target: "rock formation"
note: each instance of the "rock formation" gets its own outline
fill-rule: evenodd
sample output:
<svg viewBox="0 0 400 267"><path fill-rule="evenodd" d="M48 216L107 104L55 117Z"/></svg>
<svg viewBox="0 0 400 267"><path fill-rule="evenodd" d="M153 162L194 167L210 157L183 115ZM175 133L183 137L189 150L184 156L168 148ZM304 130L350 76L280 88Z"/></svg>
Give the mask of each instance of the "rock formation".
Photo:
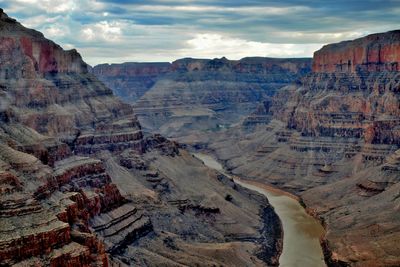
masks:
<svg viewBox="0 0 400 267"><path fill-rule="evenodd" d="M371 72L392 71L400 71L400 56L399 51L400 49L399 30L384 33L374 34L352 41L346 41L339 43L325 46L314 54L313 63L313 72L318 73L355 73L365 71Z"/></svg>
<svg viewBox="0 0 400 267"><path fill-rule="evenodd" d="M101 81L108 87L113 89L114 93L126 102L132 103L136 101L148 91L157 81L162 76L172 71L171 64L166 62L167 63L134 63L112 64L106 64L96 65L91 71Z"/></svg>
<svg viewBox="0 0 400 267"><path fill-rule="evenodd" d="M400 176L399 154L400 138L400 73L396 66L400 49L400 31L376 34L355 40L325 46L315 53L312 73L305 76L300 84L292 84L282 89L274 96L266 100L257 111L239 125L211 137L199 136L191 140L198 147L207 147L219 157L233 173L262 181L299 195L311 213L321 219L328 231L323 244L329 266L400 266L400 248L397 243L400 238L399 196Z"/></svg>
<svg viewBox="0 0 400 267"><path fill-rule="evenodd" d="M211 60L186 58L170 63L130 63L95 66L92 72L96 75L126 101L135 103L135 110L142 125L146 130L163 134L172 137L185 136L204 130L216 131L239 121L241 117L251 113L258 102L268 96L272 95L280 88L296 80L311 70L311 59L245 58L235 61L224 58Z"/></svg>
<svg viewBox="0 0 400 267"><path fill-rule="evenodd" d="M0 10L0 266L123 266L127 265L158 266L190 264L204 265L239 266L249 262L252 266L277 265L281 245L281 229L279 220L266 199L240 187L224 176L212 171L176 144L158 135L144 136L131 107L117 99L107 87L88 72L88 67L75 50L66 51L34 30L27 29Z"/></svg>

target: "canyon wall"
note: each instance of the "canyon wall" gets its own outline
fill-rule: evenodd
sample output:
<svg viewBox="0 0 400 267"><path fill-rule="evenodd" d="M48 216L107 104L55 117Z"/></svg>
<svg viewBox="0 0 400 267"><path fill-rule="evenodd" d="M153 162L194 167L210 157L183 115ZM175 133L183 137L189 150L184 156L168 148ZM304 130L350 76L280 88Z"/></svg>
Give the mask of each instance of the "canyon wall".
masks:
<svg viewBox="0 0 400 267"><path fill-rule="evenodd" d="M131 103L135 102L149 90L156 82L162 76L172 71L172 65L169 63L124 63L122 64L103 64L97 65L91 69L91 72L108 87L113 89L114 93L126 102Z"/></svg>
<svg viewBox="0 0 400 267"><path fill-rule="evenodd" d="M400 48L399 39L399 30L384 33L374 34L352 41L346 41L339 43L326 45L321 50L314 52L313 65L313 72L320 73L354 73L362 71L374 72L385 71L400 71L400 56L399 52Z"/></svg>
<svg viewBox="0 0 400 267"><path fill-rule="evenodd" d="M306 75L300 83L287 86L258 106L257 110L237 125L218 134L193 136L182 140L198 147L205 147L214 152L234 174L251 178L270 184L299 195L310 213L321 219L327 231L323 244L329 266L396 266L400 264L398 241L400 237L399 197L400 173L399 151L400 145L400 71L393 67L398 60L400 37L400 30L386 33L376 34L355 40L325 46L315 53L312 73ZM352 64L347 70L340 63L346 62L350 56Z"/></svg>
<svg viewBox="0 0 400 267"><path fill-rule="evenodd" d="M398 158L400 142L400 70L398 66L400 51L400 31L374 34L356 40L327 45L314 53L311 73L299 62L259 58L250 58L237 61L230 61L224 58L211 60L181 59L169 65L170 71L153 80L154 84L134 104L145 129L156 130L198 148L205 148L213 152L235 174L271 184L300 196L310 213L321 219L328 231L322 242L327 263L331 266L396 266L400 264L398 255L400 250L396 242L399 238L399 197L398 192L400 167Z"/></svg>
<svg viewBox="0 0 400 267"><path fill-rule="evenodd" d="M134 103L135 110L142 125L146 130L161 133L167 136L174 137L191 135L199 131L215 131L228 126L239 121L241 117L251 113L258 102L271 95L284 86L299 79L303 75L309 72L311 68L311 59L284 59L253 57L239 60L217 59L196 59L188 58L180 59L171 63L130 63L95 66L92 71L126 101Z"/></svg>
<svg viewBox="0 0 400 267"><path fill-rule="evenodd" d="M158 135L144 135L131 106L120 101L107 87L88 71L88 67L75 50L66 51L37 32L26 28L0 10L0 244L0 266L103 266L156 265L160 266L195 265L241 266L250 261L254 266L277 265L282 239L280 221L266 199L240 187L224 176L212 171L176 144Z"/></svg>

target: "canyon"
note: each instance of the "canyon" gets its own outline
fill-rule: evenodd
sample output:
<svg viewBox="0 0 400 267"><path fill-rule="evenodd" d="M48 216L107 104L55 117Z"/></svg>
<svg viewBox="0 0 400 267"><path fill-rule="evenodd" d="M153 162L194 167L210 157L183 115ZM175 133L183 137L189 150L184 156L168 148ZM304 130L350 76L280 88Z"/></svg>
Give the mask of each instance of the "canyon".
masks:
<svg viewBox="0 0 400 267"><path fill-rule="evenodd" d="M355 40L326 45L314 53L314 58L285 59L252 57L239 60L183 58L173 62L102 64L92 67L85 63L76 49L65 50L39 32L25 27L0 9L0 266L279 266L290 266L295 262L311 262L309 266L400 266L400 30L373 34ZM306 234L305 240L286 241ZM294 246L307 254L301 256Z"/></svg>
<svg viewBox="0 0 400 267"><path fill-rule="evenodd" d="M326 235L322 242L328 266L398 266L400 262L398 241L400 237L399 195L400 177L399 145L400 113L400 73L394 67L398 62L400 30L386 33L374 34L360 39L325 46L314 54L313 72L305 76L300 84L289 85L264 101L255 112L243 120L241 124L211 136L204 135L190 136L181 141L205 149L216 156L232 174L276 187L299 196L310 214L320 219L326 229ZM342 64L347 61L355 62L345 69Z"/></svg>
<svg viewBox="0 0 400 267"><path fill-rule="evenodd" d="M309 215L295 196L268 186L252 181L246 181L239 177L230 175L223 168L214 158L208 155L199 153L192 154L202 160L206 165L219 171L228 176L233 178L235 182L247 188L265 195L273 206L277 214L281 220L284 234L282 252L279 261L280 266L311 266L320 267L326 266L323 255L322 249L320 245L320 238L324 236L324 229L318 220Z"/></svg>
<svg viewBox="0 0 400 267"><path fill-rule="evenodd" d="M201 73L206 67L197 62L211 62L209 60L185 59L195 66L184 71L179 82L171 82L164 73L147 92L133 102L139 113L139 120L151 131L158 131L193 150L212 155L221 162L231 174L260 184L277 188L298 196L308 212L324 225L326 233L321 242L324 252L325 261L328 266L399 266L400 214L400 72L398 65L400 60L400 30L387 32L369 35L355 40L326 45L314 53L311 70L291 69L293 79L286 80L280 76L280 87L270 88L251 102L251 108L243 108L243 97L231 98L232 87L227 83L233 80L246 81L233 67L236 79L226 74L233 72L218 69L217 74ZM197 117L207 115L192 107L208 107L221 121L206 124ZM233 103L240 108L239 112L227 108L228 104L220 109L209 103L204 104L203 97L212 100L215 94L221 94L216 103ZM241 95L249 93L260 85L249 82L247 87L240 87ZM223 58L210 60L223 66L229 62ZM200 87L199 82L205 75L210 81ZM217 88L211 85L221 80L226 81ZM274 67L265 69L267 73L274 73ZM271 59L256 59L264 62ZM233 113L236 119L228 118Z"/></svg>
<svg viewBox="0 0 400 267"><path fill-rule="evenodd" d="M132 107L115 97L112 91L96 78L76 50L65 50L36 31L26 28L0 10L0 255L0 266L186 266L190 265L213 266L277 266L281 251L282 241L281 223L273 208L264 196L242 187L226 176L207 167L180 145L157 134L144 133Z"/></svg>

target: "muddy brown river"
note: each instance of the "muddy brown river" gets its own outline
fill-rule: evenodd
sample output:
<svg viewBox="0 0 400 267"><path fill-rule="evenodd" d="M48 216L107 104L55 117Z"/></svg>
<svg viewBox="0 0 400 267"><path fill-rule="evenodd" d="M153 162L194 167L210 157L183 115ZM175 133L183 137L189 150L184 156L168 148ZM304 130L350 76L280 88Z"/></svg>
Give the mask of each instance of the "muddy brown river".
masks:
<svg viewBox="0 0 400 267"><path fill-rule="evenodd" d="M319 241L320 237L324 235L324 230L321 224L314 218L306 213L305 209L301 206L297 200L286 193L255 182L246 181L233 177L225 172L221 164L215 160L212 156L200 153L194 153L193 155L204 162L205 165L233 178L235 182L247 188L258 192L266 196L282 222L284 235L283 242L283 250L279 260L282 267L318 267L326 266L323 259L323 253Z"/></svg>

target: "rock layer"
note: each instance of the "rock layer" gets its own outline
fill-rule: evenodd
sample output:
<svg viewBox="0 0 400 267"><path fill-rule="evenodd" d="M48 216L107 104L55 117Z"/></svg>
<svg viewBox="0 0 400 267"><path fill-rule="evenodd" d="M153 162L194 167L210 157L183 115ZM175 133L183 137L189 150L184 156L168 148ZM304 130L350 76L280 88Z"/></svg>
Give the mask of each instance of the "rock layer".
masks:
<svg viewBox="0 0 400 267"><path fill-rule="evenodd" d="M169 63L131 63L94 66L93 72L127 102L135 102L135 109L143 127L147 130L173 137L188 135L197 131L212 130L217 130L239 121L240 117L251 113L258 102L267 96L272 95L280 88L289 83L297 80L304 74L310 72L311 64L310 59L245 58L235 61L224 58L211 60L186 58ZM136 99L132 99L131 95L135 95Z"/></svg>
<svg viewBox="0 0 400 267"><path fill-rule="evenodd" d="M148 91L157 81L162 76L172 71L172 65L169 63L125 63L121 64L105 64L97 65L90 71L103 82L104 82L107 87L112 88L115 94L125 101L132 103L136 101Z"/></svg>
<svg viewBox="0 0 400 267"><path fill-rule="evenodd" d="M374 72L387 71L400 71L400 56L399 52L400 48L399 30L384 33L374 34L352 41L345 41L340 43L327 45L320 50L315 52L313 60L313 72L320 73L354 73L362 71Z"/></svg>
<svg viewBox="0 0 400 267"><path fill-rule="evenodd" d="M0 10L0 226L0 265L33 266L66 266L163 265L166 261L172 265L186 264L234 266L247 261L253 266L276 265L280 247L264 248L260 243L279 243L281 231L279 221L267 200L259 195L253 195L234 184L225 177L218 176L176 144L159 135L144 136L131 106L118 100L107 87L88 72L87 66L76 51L65 51L36 31L25 28ZM220 256L209 249L210 245L223 252ZM230 194L229 202L224 198Z"/></svg>

